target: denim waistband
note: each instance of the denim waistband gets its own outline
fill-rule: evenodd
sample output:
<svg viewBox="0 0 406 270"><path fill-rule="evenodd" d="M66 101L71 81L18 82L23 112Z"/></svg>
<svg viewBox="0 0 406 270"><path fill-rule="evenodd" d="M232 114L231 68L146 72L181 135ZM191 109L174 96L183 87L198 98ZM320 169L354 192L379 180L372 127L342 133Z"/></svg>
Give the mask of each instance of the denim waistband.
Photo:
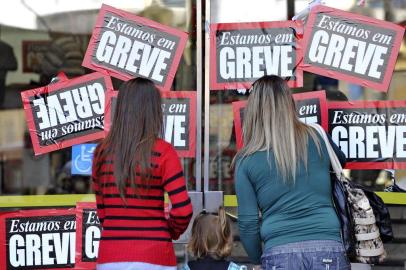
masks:
<svg viewBox="0 0 406 270"><path fill-rule="evenodd" d="M306 241L290 243L273 247L264 251L263 256L275 255L279 254L288 253L311 252L329 251L332 252L345 252L343 245L341 242L330 240L309 240L311 241Z"/></svg>

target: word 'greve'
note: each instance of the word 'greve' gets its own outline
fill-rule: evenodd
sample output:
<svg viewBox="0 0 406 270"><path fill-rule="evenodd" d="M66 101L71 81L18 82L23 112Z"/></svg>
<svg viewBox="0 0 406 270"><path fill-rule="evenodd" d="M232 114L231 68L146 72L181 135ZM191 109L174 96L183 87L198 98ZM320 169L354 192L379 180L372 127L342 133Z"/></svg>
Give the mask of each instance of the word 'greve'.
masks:
<svg viewBox="0 0 406 270"><path fill-rule="evenodd" d="M341 69L346 71L368 76L377 79L381 79L382 75L384 61L383 56L388 53L388 47L382 46L366 41L372 32L361 28L331 20L331 17L323 15L316 27L321 28L314 33L309 51L309 58L312 62ZM392 37L378 33L375 33L371 39L375 43L379 42L386 45L390 45ZM322 29L334 31L340 34L330 33ZM354 37L345 38L344 35L349 35Z"/></svg>
<svg viewBox="0 0 406 270"><path fill-rule="evenodd" d="M97 258L99 246L99 243L101 235L101 231L99 227L95 226L91 226L87 227L84 235L85 239L85 243L84 250L86 257L90 259L94 259Z"/></svg>
<svg viewBox="0 0 406 270"><path fill-rule="evenodd" d="M85 119L94 116L94 114L99 115L104 115L104 100L105 96L104 89L101 83L96 82L79 88L77 88L48 96L45 101L43 97L33 100L33 106L39 106L36 115L39 120L39 130L57 126L59 124L65 124L69 122L73 122L79 119Z"/></svg>
<svg viewBox="0 0 406 270"><path fill-rule="evenodd" d="M149 44L134 40L122 35L118 35L114 32L108 30L103 33L97 46L96 55L95 54L97 60L125 70L135 75L140 75L151 79L158 82L163 82L164 78L162 74L167 68L168 64L167 62L171 56L170 52L154 47Z"/></svg>
<svg viewBox="0 0 406 270"><path fill-rule="evenodd" d="M229 79L238 78L245 79L262 77L263 75L276 74L282 77L287 77L292 76L293 72L292 68L289 67L293 61L292 55L293 47L290 45L283 45L279 46L256 46L251 48L247 47L238 47L234 48L230 47L224 47L220 49L219 56L219 66L220 76L224 79Z"/></svg>
<svg viewBox="0 0 406 270"><path fill-rule="evenodd" d="M336 126L332 128L331 133L333 141L337 144L347 157L351 159L370 158L406 158L406 153L405 149L406 143L406 139L405 135L406 131L406 126L389 126L387 127L383 126L368 126L364 127L358 126L351 126L347 127L343 126Z"/></svg>
<svg viewBox="0 0 406 270"><path fill-rule="evenodd" d="M76 232L64 232L62 233L24 234L26 235L15 234L10 237L8 246L9 250L8 254L9 258L8 259L11 266L16 267L35 266L58 265L75 264L75 252Z"/></svg>
<svg viewBox="0 0 406 270"><path fill-rule="evenodd" d="M98 225L100 224L100 221L97 215L96 211L89 211L87 218L84 221L83 228L86 228L85 232L82 237L85 237L84 246L84 252L87 258L92 259L93 259L97 258L99 246L99 243L101 235L101 230Z"/></svg>
<svg viewBox="0 0 406 270"><path fill-rule="evenodd" d="M185 125L186 119L185 115L167 115L165 116L164 117L164 126L165 128L163 136L164 136L164 140L170 143L176 147L182 147L186 146L186 141L181 137L185 136L186 128L185 130Z"/></svg>
<svg viewBox="0 0 406 270"><path fill-rule="evenodd" d="M335 34L330 34L323 30L319 30L314 34L309 53L309 58L312 62L334 67L351 72L379 79L381 78L382 72L378 70L384 63L383 57L388 51L388 48L371 43L369 43L351 38L346 39L342 36ZM351 59L355 59L354 64L350 63ZM356 53L354 50L356 47Z"/></svg>
<svg viewBox="0 0 406 270"><path fill-rule="evenodd" d="M373 43L374 42L390 46L392 38L390 35L386 35L379 33L375 33L371 38L371 42L367 42L366 39L370 38L371 31L361 28L357 28L355 23L343 23L338 21L334 21L330 16L322 15L320 22L315 26L322 29L315 31L311 41L311 45L309 51L309 58L312 62L341 69L346 71L368 76L380 80L383 72L380 69L384 63L383 56L388 53L388 47L381 46ZM324 30L329 30L337 33L329 33ZM346 39L344 35L351 36L355 38L350 37Z"/></svg>

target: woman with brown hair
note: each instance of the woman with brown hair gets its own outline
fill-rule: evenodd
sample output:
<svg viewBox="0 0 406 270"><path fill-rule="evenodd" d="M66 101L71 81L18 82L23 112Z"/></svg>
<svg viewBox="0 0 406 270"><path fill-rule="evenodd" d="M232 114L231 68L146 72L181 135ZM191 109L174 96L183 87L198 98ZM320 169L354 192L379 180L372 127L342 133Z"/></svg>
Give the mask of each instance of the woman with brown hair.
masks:
<svg viewBox="0 0 406 270"><path fill-rule="evenodd" d="M329 172L330 161L325 144L314 129L299 120L291 93L285 81L277 76L264 76L253 84L245 111L243 129L244 146L237 154L234 161L236 190L238 205L238 219L241 240L252 262L258 264L262 263L262 269L310 269L314 270L325 269L351 269L340 237L340 223L332 202L332 190ZM335 151L341 162L345 163L345 156L331 140ZM261 223L259 216L261 212ZM262 241L264 245L263 253Z"/></svg>
<svg viewBox="0 0 406 270"><path fill-rule="evenodd" d="M187 193L183 172L179 159L172 145L159 138L162 130L163 116L161 106L161 97L158 90L150 80L142 78L137 78L126 82L120 87L112 126L106 138L97 146L93 163L92 177L94 189L96 193L97 211L102 227L102 232L97 263L97 270L123 269L176 270L176 259L171 239L177 239L185 231L192 216L192 205ZM168 193L172 207L170 211L169 219L165 219L164 206L164 192Z"/></svg>

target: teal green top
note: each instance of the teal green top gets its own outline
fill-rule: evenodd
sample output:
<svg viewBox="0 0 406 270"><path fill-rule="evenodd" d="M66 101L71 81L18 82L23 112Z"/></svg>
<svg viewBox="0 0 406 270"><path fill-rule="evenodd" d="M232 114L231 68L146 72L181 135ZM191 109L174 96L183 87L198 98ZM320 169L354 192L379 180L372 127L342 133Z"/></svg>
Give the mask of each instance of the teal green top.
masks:
<svg viewBox="0 0 406 270"><path fill-rule="evenodd" d="M283 244L311 240L332 240L341 241L340 234L340 223L333 207L331 186L329 173L330 161L327 150L323 141L320 136L321 148L321 157L312 139L309 139L308 150L308 158L307 171L302 162L297 169L295 184L285 184L282 177L278 174L275 168L275 159L271 150L270 155L270 162L268 163L266 151L259 151L237 162L235 173L235 181L238 204L238 220L241 240L251 260L255 263L259 263L262 252L261 242L264 242L264 250ZM262 217L260 222L259 211Z"/></svg>

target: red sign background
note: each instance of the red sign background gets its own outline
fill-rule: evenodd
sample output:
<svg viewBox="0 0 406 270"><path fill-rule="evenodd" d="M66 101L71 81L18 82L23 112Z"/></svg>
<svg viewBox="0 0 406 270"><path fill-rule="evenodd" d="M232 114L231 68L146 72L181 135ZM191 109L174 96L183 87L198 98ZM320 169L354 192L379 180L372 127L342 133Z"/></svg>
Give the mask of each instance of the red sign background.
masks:
<svg viewBox="0 0 406 270"><path fill-rule="evenodd" d="M362 109L373 108L371 109L380 108L404 108L406 112L406 101L353 101L349 102L328 102L328 109L351 109L355 110L358 109ZM365 162L360 161L352 162L347 161L345 168L350 169L406 169L406 162L398 161L394 161L384 162L378 160ZM330 136L332 132L329 130ZM330 118L330 123L332 120Z"/></svg>
<svg viewBox="0 0 406 270"><path fill-rule="evenodd" d="M82 228L83 220L83 210L86 209L94 209L96 212L96 203L92 202L81 202L76 204L76 250L75 265L75 269L95 269L96 267L96 262L88 262L82 261L82 254L83 226Z"/></svg>
<svg viewBox="0 0 406 270"><path fill-rule="evenodd" d="M29 210L21 210L14 212L5 214L0 216L0 259L1 257L0 264L0 269L7 269L7 242L6 219L13 218L39 217L51 217L56 216L54 217L67 216L75 216L75 208L69 209L51 209ZM40 267L41 269L64 270L71 270L76 268L74 267L63 268L57 267L53 268L50 264L50 268Z"/></svg>

